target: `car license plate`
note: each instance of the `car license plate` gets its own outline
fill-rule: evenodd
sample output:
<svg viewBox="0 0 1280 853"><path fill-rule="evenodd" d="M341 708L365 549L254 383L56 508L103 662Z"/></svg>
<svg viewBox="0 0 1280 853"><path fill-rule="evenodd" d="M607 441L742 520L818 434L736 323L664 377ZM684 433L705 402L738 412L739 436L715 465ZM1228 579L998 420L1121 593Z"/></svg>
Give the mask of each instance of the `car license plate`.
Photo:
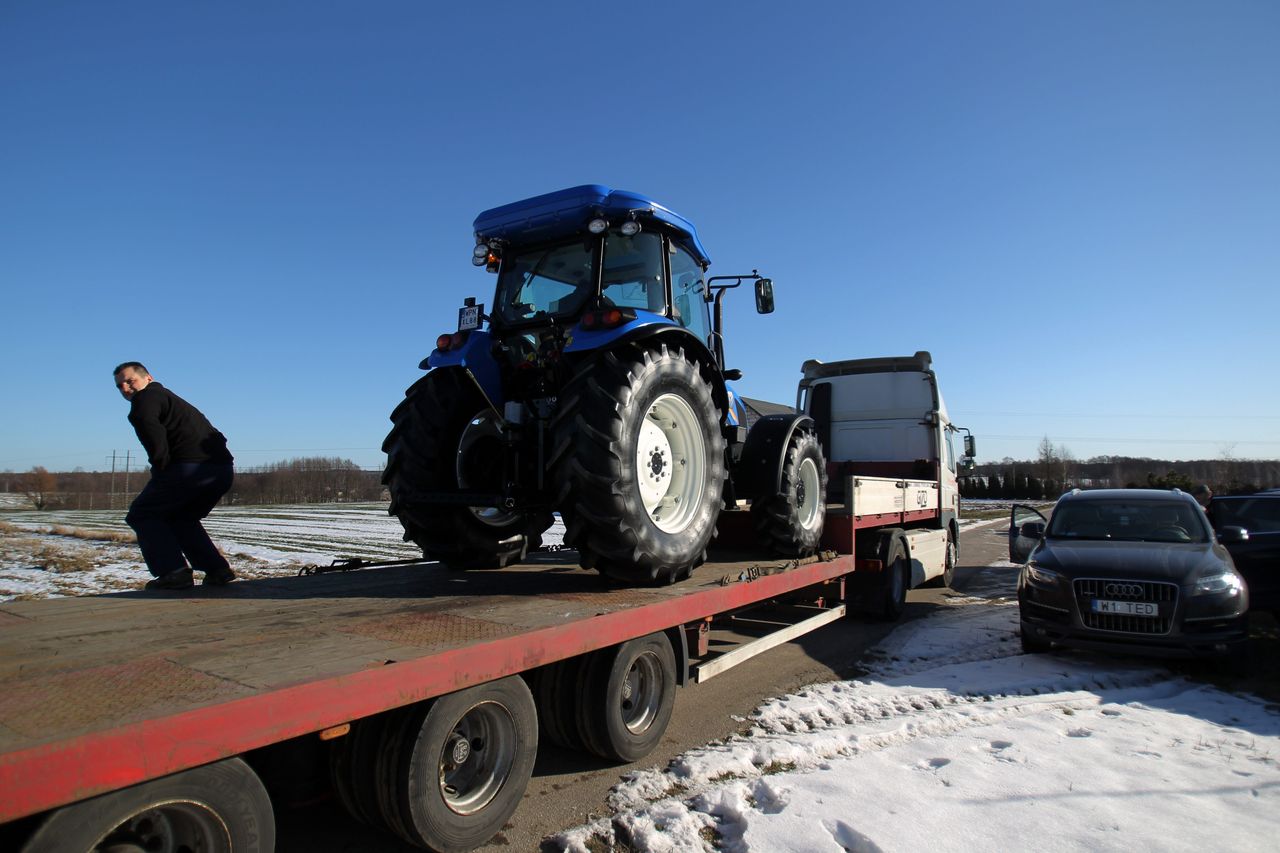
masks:
<svg viewBox="0 0 1280 853"><path fill-rule="evenodd" d="M1159 617L1159 605L1151 602L1115 601L1094 599L1091 603L1091 608L1094 613L1148 617Z"/></svg>

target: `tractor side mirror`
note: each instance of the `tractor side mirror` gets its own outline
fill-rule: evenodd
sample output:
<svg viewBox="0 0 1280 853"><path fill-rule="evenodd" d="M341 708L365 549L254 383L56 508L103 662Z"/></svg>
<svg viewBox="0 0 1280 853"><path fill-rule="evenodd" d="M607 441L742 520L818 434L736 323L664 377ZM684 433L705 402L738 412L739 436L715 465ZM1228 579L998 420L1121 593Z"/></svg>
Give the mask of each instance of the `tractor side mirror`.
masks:
<svg viewBox="0 0 1280 853"><path fill-rule="evenodd" d="M755 281L755 294L756 308L758 313L763 314L773 313L775 308L773 291L772 280L768 278L760 278Z"/></svg>

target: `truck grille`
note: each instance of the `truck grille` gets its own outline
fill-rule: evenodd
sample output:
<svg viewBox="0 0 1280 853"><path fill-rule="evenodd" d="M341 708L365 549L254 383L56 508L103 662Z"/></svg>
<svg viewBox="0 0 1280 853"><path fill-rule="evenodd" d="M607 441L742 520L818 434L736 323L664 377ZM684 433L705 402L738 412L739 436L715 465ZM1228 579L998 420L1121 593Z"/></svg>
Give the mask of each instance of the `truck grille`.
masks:
<svg viewBox="0 0 1280 853"><path fill-rule="evenodd" d="M1178 597L1178 586L1170 583L1117 579L1102 579L1091 578L1074 580L1075 598L1084 626L1096 630L1145 635L1161 635L1170 633ZM1159 617L1153 617L1098 613L1093 612L1092 603L1095 598L1110 601L1154 603L1159 604Z"/></svg>

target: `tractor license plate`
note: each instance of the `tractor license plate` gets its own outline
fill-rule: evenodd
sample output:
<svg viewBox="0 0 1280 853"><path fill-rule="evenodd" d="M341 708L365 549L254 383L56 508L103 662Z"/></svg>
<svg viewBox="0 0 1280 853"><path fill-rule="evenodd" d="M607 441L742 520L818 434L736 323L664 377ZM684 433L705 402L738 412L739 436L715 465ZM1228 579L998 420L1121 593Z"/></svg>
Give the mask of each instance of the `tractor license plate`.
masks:
<svg viewBox="0 0 1280 853"><path fill-rule="evenodd" d="M1092 612L1102 614L1123 615L1155 618L1159 616L1159 609L1158 604L1150 602L1114 601L1093 599L1092 604Z"/></svg>
<svg viewBox="0 0 1280 853"><path fill-rule="evenodd" d="M466 306L459 309L458 322L458 331L471 331L479 328L483 309L483 305L477 305L473 306Z"/></svg>

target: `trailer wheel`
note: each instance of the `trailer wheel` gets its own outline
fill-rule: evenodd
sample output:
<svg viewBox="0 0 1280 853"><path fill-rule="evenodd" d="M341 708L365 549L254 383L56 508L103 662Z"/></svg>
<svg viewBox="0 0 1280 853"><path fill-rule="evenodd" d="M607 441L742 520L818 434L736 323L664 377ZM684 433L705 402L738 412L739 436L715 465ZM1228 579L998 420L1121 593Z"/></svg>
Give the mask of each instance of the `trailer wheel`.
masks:
<svg viewBox="0 0 1280 853"><path fill-rule="evenodd" d="M573 750L584 750L585 746L577 724L576 716L580 703L579 691L583 680L583 671L587 656L578 656L549 665L542 670L532 689L537 705L540 730L547 740L561 747Z"/></svg>
<svg viewBox="0 0 1280 853"><path fill-rule="evenodd" d="M388 820L407 842L443 853L470 850L484 843L501 829L520 802L532 772L537 745L537 722L534 701L524 681L516 675L436 698L424 708L415 708L395 749L397 793L393 807L398 810L397 820Z"/></svg>
<svg viewBox="0 0 1280 853"><path fill-rule="evenodd" d="M786 449L780 487L776 493L762 495L752 502L751 511L754 524L760 539L774 551L785 556L795 557L812 555L819 548L825 517L825 500L827 477L821 447L816 436L811 432L800 430L793 434Z"/></svg>
<svg viewBox="0 0 1280 853"><path fill-rule="evenodd" d="M381 446L388 458L382 480L391 494L390 513L400 519L406 541L414 541L428 558L436 559L453 569L500 568L520 559L541 542L540 535L553 524L552 513L425 503L419 496L429 492L448 492L462 489L501 492L502 440L496 418L472 380L461 370L441 369L428 374L406 390L406 397L391 414L393 427Z"/></svg>
<svg viewBox="0 0 1280 853"><path fill-rule="evenodd" d="M675 686L675 658L670 641L660 632L595 652L589 660L586 677L583 681L579 715L579 729L588 751L605 758L626 762L636 761L651 752L665 732L673 710Z"/></svg>
<svg viewBox="0 0 1280 853"><path fill-rule="evenodd" d="M242 759L231 758L79 802L56 810L47 816L22 848L22 853L59 853L63 851L165 851L198 850L204 853L270 853L275 847L275 822L269 797L259 778Z"/></svg>
<svg viewBox="0 0 1280 853"><path fill-rule="evenodd" d="M566 386L553 427L554 444L550 464L559 509L566 527L565 543L578 549L582 565L624 582L672 583L686 577L705 560L707 547L714 534L725 479L724 440L719 428L720 412L711 394L713 377L680 348L661 344L657 349L625 346L586 362Z"/></svg>
<svg viewBox="0 0 1280 853"><path fill-rule="evenodd" d="M883 621L896 621L902 614L905 608L907 592L910 580L910 567L902 541L894 536L888 548L881 585L878 606L874 612L875 616Z"/></svg>

